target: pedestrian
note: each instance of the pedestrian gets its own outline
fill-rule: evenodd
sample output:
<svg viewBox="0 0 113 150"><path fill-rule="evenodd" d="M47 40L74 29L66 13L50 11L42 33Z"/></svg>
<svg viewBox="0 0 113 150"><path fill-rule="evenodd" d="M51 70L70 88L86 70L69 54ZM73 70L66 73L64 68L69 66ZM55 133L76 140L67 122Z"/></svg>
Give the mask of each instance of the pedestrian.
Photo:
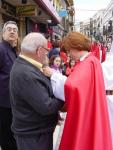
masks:
<svg viewBox="0 0 113 150"><path fill-rule="evenodd" d="M51 57L49 61L49 65L52 69L54 73L55 72L62 73L61 68L61 59L59 55L55 55L51 56Z"/></svg>
<svg viewBox="0 0 113 150"><path fill-rule="evenodd" d="M50 36L47 36L47 47L49 51L52 47L52 44Z"/></svg>
<svg viewBox="0 0 113 150"><path fill-rule="evenodd" d="M18 38L18 28L16 22L12 21L9 21L5 23L3 27L3 33L2 37L3 39L1 43L0 44L0 145L2 150L17 150L16 145L15 139L14 139L12 131L11 132L12 115L10 101L9 90L9 86L10 72L13 64L17 56L16 54L15 43L15 42Z"/></svg>
<svg viewBox="0 0 113 150"><path fill-rule="evenodd" d="M113 141L113 42L110 50L110 52L108 52L108 56L107 56L105 61L102 63L102 67L104 78L104 80L106 92L107 101L109 113L110 122L112 137L112 143Z"/></svg>
<svg viewBox="0 0 113 150"><path fill-rule="evenodd" d="M54 97L52 89L50 82L50 80L43 74L42 69L43 63L45 66L45 64L47 60L47 41L43 35L39 33L29 33L23 40L21 44L21 53L15 62L12 68L11 74L10 85L10 92L12 108L13 118L12 125L12 129L14 133L16 139L18 150L53 150L53 133L58 121L58 113L59 109L63 106L64 102Z"/></svg>
<svg viewBox="0 0 113 150"><path fill-rule="evenodd" d="M51 69L52 67L52 71L58 73L62 74L61 65L61 59L59 55L55 55L51 56L51 57L49 61L49 65ZM58 124L58 125L62 125L61 124L64 119L62 117L62 113L61 115L59 110Z"/></svg>
<svg viewBox="0 0 113 150"><path fill-rule="evenodd" d="M54 89L54 94L56 97L60 97L63 99L65 98L67 114L64 127L63 134L61 140L60 147L59 145L59 150L112 150L112 144L110 128L109 121L107 105L103 77L101 65L99 61L94 55L94 54L89 52L91 44L89 39L83 35L77 32L71 32L65 38L63 42L63 44L66 50L68 50L75 60L76 64L71 73L69 77L66 78L65 76L54 73L47 67L44 68L43 71L47 76L51 77L51 82ZM64 95L65 92L65 97Z"/></svg>
<svg viewBox="0 0 113 150"><path fill-rule="evenodd" d="M66 74L65 72L66 76L69 76L73 70L73 69L75 65L75 60L72 58L70 58L69 63L66 69Z"/></svg>
<svg viewBox="0 0 113 150"><path fill-rule="evenodd" d="M59 55L60 51L59 50L60 46L59 48L59 43L55 41L52 42L52 47L49 52L48 55L49 60L51 57L51 56L55 55Z"/></svg>
<svg viewBox="0 0 113 150"><path fill-rule="evenodd" d="M100 47L99 42L95 41L91 44L91 51L94 55L96 57L100 60Z"/></svg>
<svg viewBox="0 0 113 150"><path fill-rule="evenodd" d="M101 63L105 61L106 60L107 48L104 42L103 44L102 42L101 47L102 54L101 59Z"/></svg>

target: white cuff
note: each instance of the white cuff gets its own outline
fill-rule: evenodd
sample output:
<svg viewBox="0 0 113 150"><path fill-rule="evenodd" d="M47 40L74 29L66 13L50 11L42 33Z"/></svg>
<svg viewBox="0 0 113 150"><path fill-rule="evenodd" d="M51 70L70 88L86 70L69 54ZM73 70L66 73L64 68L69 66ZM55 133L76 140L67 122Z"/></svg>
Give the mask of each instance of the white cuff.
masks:
<svg viewBox="0 0 113 150"><path fill-rule="evenodd" d="M59 99L65 101L64 88L65 82L67 78L67 77L63 75L60 73L53 73L51 77L51 82L53 90L54 96Z"/></svg>

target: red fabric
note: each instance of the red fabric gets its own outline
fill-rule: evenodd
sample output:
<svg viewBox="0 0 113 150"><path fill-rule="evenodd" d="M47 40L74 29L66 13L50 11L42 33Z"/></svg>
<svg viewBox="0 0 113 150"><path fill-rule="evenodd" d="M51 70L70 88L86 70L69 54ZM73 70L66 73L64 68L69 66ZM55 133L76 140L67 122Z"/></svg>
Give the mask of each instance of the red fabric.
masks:
<svg viewBox="0 0 113 150"><path fill-rule="evenodd" d="M66 69L66 76L69 76L73 70L73 66L72 68L68 67Z"/></svg>
<svg viewBox="0 0 113 150"><path fill-rule="evenodd" d="M91 45L91 51L100 61L100 49L98 44L94 43Z"/></svg>
<svg viewBox="0 0 113 150"><path fill-rule="evenodd" d="M52 48L52 44L49 40L47 44L48 49L51 49Z"/></svg>
<svg viewBox="0 0 113 150"><path fill-rule="evenodd" d="M110 128L108 116L107 104L106 99L104 84L101 67L99 62L91 53L85 60L76 64L73 71L67 79L65 86L65 97L66 101L67 113L64 129L60 145L59 150L112 150L112 146Z"/></svg>
<svg viewBox="0 0 113 150"><path fill-rule="evenodd" d="M103 46L102 49L102 57L101 62L104 62L106 59L106 54L107 48Z"/></svg>
<svg viewBox="0 0 113 150"><path fill-rule="evenodd" d="M65 52L64 54L63 50L61 53L60 51L60 56L62 60L66 63L67 59L67 56Z"/></svg>

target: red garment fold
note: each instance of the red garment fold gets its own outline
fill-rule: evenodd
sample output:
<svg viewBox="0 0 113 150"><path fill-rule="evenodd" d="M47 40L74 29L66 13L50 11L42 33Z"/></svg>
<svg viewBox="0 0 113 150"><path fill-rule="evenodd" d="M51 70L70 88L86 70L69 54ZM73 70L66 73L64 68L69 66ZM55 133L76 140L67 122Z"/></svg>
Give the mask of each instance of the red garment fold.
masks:
<svg viewBox="0 0 113 150"><path fill-rule="evenodd" d="M103 77L101 68L100 63L91 53L86 59L78 63L75 66L73 71L68 78L65 85L65 95L67 111L66 121L65 122L64 129L59 148L59 150L112 150L112 144L110 128L109 122L107 105L105 91Z"/></svg>

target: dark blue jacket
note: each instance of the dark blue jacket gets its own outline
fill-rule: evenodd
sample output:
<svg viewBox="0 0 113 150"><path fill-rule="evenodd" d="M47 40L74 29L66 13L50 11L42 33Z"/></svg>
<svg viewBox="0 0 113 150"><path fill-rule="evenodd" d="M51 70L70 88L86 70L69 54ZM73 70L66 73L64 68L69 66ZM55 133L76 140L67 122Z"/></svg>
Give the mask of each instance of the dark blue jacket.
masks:
<svg viewBox="0 0 113 150"><path fill-rule="evenodd" d="M10 108L10 104L9 89L9 82L10 72L15 59L16 59L16 52L14 48L12 48L12 47L8 42L4 41L0 43L0 107L3 107Z"/></svg>
<svg viewBox="0 0 113 150"><path fill-rule="evenodd" d="M13 117L12 124L12 129L15 134L20 135L35 135L41 133L53 132L57 123L58 119L58 110L62 107L64 102L55 98L53 94L52 88L50 82L50 80L46 77L44 75L39 69L27 61L22 58L18 57L14 63L14 64L11 71L10 82L10 89L11 101Z"/></svg>
<svg viewBox="0 0 113 150"><path fill-rule="evenodd" d="M57 48L52 48L49 52L48 57L50 60L51 56L55 55L59 55L59 52Z"/></svg>

